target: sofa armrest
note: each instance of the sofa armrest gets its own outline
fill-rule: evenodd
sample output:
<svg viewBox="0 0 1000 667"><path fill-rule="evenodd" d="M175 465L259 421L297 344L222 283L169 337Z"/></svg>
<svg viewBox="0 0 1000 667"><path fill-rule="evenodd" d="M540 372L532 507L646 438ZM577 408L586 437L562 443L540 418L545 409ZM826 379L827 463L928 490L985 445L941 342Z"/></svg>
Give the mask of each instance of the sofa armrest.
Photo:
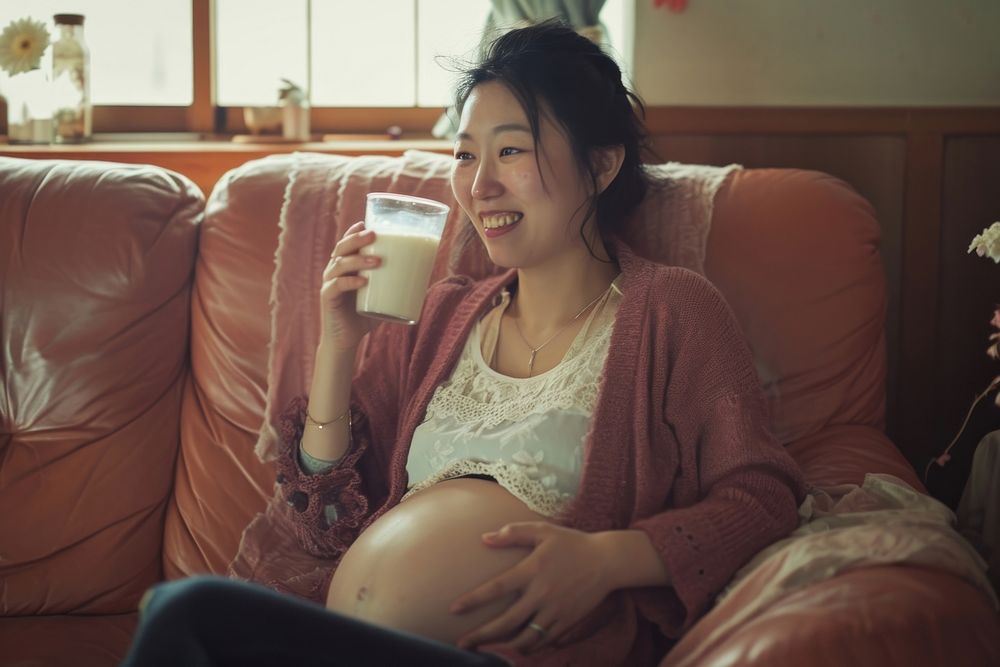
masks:
<svg viewBox="0 0 1000 667"><path fill-rule="evenodd" d="M883 473L895 476L922 493L927 493L917 474L902 454L881 430L866 425L849 424L826 427L815 433L797 439L786 444L786 449L800 467L808 483L822 487L850 484L862 485L866 474L873 473Z"/></svg>
<svg viewBox="0 0 1000 667"><path fill-rule="evenodd" d="M43 614L122 614L132 612L146 587L159 580L164 510L170 495L177 447L181 392L187 374L190 289L205 199L190 179L158 167L88 161L0 159L0 330L3 382L0 386L0 516L0 616Z"/></svg>
<svg viewBox="0 0 1000 667"><path fill-rule="evenodd" d="M781 665L809 665L813 667L829 667L883 665L935 666L947 664L974 666L1000 664L1000 617L982 591L949 573L923 567L898 565L855 569L785 596L750 618L738 618L767 581L763 572L758 586L749 586L722 601L678 642L659 667L709 667Z"/></svg>

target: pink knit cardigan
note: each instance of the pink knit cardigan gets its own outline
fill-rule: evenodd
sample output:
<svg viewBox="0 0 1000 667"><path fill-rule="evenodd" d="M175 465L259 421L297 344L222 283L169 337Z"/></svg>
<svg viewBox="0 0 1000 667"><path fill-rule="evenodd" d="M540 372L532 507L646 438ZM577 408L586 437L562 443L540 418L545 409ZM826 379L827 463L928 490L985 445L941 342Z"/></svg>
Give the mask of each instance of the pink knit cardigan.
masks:
<svg viewBox="0 0 1000 667"><path fill-rule="evenodd" d="M583 472L577 496L555 520L586 532L633 528L646 532L669 572L672 586L624 589L612 593L558 644L524 657L495 645L479 647L521 665L653 665L665 654L671 643L701 615L739 567L761 549L793 530L805 488L799 469L769 431L767 407L740 328L724 299L708 281L690 270L649 263L620 242L615 248L623 274L620 302L592 424L586 439ZM299 469L296 456L306 398L298 396L285 412L280 427L279 490L268 509L249 526L230 574L322 602L336 563L361 532L399 502L407 487L406 463L409 444L435 388L449 377L472 327L516 273L511 271L479 281L454 276L431 288L419 326L382 325L373 332L353 382L353 445L340 467L309 477ZM333 502L339 513L335 524L327 525L322 508Z"/></svg>
<svg viewBox="0 0 1000 667"><path fill-rule="evenodd" d="M270 297L271 335L269 346L264 420L254 449L261 461L270 462L278 457L278 427L280 415L293 398L309 390L320 331L319 298L322 275L334 246L350 225L364 217L366 194L376 191L396 192L439 200L452 206L432 274L432 282L454 274L483 278L499 273L451 193L450 178L454 157L411 150L400 156L345 156L298 153L290 171L279 226L280 230ZM715 194L729 175L740 168L737 164L724 167L668 163L643 166L652 186L631 220L622 221L622 237L634 248L661 263L684 267L704 275L704 260Z"/></svg>

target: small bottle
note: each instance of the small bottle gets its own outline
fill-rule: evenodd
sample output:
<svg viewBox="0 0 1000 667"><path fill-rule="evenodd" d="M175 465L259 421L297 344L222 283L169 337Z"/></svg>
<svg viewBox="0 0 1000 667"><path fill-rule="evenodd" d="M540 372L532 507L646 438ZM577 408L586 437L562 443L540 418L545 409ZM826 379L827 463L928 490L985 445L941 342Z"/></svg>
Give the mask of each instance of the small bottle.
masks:
<svg viewBox="0 0 1000 667"><path fill-rule="evenodd" d="M282 79L285 85L279 92L279 97L283 111L283 137L289 140L306 141L310 140L310 106L306 95L302 89L294 83L286 79Z"/></svg>
<svg viewBox="0 0 1000 667"><path fill-rule="evenodd" d="M84 16L80 14L57 14L53 16L59 37L53 45L52 58L54 110L53 114L54 138L57 143L78 143L88 141L92 133L92 106L90 100L90 74L89 51L86 45L83 32Z"/></svg>

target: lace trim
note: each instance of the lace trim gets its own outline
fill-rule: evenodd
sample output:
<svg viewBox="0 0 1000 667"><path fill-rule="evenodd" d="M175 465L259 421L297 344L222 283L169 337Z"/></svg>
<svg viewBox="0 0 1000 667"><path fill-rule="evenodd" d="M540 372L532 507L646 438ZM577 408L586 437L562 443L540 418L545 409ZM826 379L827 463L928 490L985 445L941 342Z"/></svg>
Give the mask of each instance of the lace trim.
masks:
<svg viewBox="0 0 1000 667"><path fill-rule="evenodd" d="M428 488L439 482L469 474L484 474L493 477L503 487L525 503L533 511L551 518L574 496L546 486L556 484L554 475L542 475L535 462L511 463L502 461L490 462L463 459L454 462L425 480L415 485L402 497L400 503L417 492ZM529 457L530 453L518 452Z"/></svg>
<svg viewBox="0 0 1000 667"><path fill-rule="evenodd" d="M470 336L450 380L437 388L426 410L426 417L440 419L452 417L477 436L506 422L518 422L533 414L543 414L552 410L576 409L591 414L595 406L614 323L614 308L609 308L593 324L597 331L586 338L574 355L572 345L566 359L549 371L533 378L509 378L500 375L488 367L482 358L478 324Z"/></svg>

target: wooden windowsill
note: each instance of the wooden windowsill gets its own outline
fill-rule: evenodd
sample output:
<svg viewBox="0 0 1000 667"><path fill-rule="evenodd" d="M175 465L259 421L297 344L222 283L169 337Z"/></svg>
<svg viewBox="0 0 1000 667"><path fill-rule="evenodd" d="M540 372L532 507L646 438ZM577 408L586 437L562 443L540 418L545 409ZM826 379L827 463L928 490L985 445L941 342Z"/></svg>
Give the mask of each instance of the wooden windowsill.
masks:
<svg viewBox="0 0 1000 667"><path fill-rule="evenodd" d="M336 139L322 141L296 142L277 141L266 138L258 142L248 138L242 141L234 141L229 137L210 136L200 140L188 137L182 140L168 140L156 138L149 134L137 134L133 140L122 135L115 135L115 139L107 140L97 136L94 141L82 144L10 144L0 143L0 154L12 156L39 157L63 157L77 155L85 159L95 154L152 153L231 153L253 155L301 151L355 154L398 154L410 149L439 152L451 151L452 142L431 137L406 137L398 139L378 138L372 135L337 135Z"/></svg>
<svg viewBox="0 0 1000 667"><path fill-rule="evenodd" d="M0 156L29 159L84 160L156 165L188 176L207 196L224 173L249 161L273 155L300 152L326 153L352 156L369 155L399 156L408 150L419 150L450 155L454 147L451 141L435 139L429 135L412 135L393 140L381 135L327 135L328 141L288 142L274 140L235 142L230 136L200 135L195 133L95 135L95 141L83 144L0 144Z"/></svg>

